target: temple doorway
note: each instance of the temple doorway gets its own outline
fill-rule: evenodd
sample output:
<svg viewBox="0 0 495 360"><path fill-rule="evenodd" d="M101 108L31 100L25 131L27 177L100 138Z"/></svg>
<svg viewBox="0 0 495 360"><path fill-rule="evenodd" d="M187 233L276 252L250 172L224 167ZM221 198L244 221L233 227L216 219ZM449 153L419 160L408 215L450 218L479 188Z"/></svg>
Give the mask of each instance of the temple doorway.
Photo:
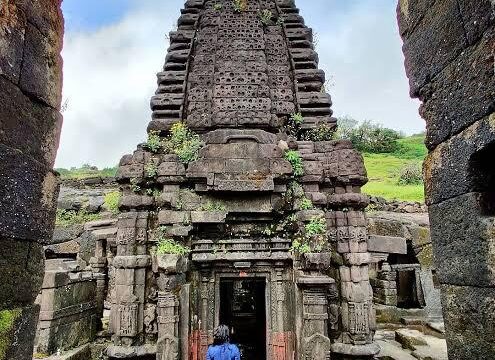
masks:
<svg viewBox="0 0 495 360"><path fill-rule="evenodd" d="M240 347L243 360L266 360L266 354L266 278L253 278L237 279L222 279L220 282L220 310L219 317L220 323L228 326L231 330L231 341Z"/></svg>
<svg viewBox="0 0 495 360"><path fill-rule="evenodd" d="M419 300L418 287L416 271L414 270L405 270L397 271L397 293L398 301L397 305L399 308L410 309L420 308L422 307Z"/></svg>

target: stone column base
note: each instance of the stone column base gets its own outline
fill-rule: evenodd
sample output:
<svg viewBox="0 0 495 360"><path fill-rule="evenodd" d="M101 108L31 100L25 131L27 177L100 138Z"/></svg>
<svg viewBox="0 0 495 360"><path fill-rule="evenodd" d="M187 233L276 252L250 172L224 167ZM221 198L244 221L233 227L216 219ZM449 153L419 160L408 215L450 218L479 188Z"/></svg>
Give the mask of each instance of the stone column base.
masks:
<svg viewBox="0 0 495 360"><path fill-rule="evenodd" d="M331 345L332 355L332 359L341 360L366 360L373 359L375 355L379 353L381 349L379 345L375 343L363 345L356 345L339 343L335 343Z"/></svg>

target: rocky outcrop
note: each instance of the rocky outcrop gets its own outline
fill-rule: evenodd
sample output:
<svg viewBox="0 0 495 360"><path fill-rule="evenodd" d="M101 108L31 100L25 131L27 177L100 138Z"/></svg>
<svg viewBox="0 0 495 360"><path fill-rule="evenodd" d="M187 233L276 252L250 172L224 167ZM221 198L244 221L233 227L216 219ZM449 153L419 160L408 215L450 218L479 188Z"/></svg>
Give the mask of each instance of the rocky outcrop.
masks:
<svg viewBox="0 0 495 360"><path fill-rule="evenodd" d="M494 328L495 286L494 250L495 202L493 195L495 180L493 161L495 154L495 86L494 63L495 23L495 2L488 0L473 1L467 0L442 0L431 3L415 0L400 0L398 9L400 31L403 38L406 70L410 81L411 95L423 101L420 111L427 124L427 135L426 144L430 152L424 166L426 185L426 201L429 206L432 240L439 280L442 285L442 294L450 357L454 359L495 359Z"/></svg>
<svg viewBox="0 0 495 360"><path fill-rule="evenodd" d="M1 359L30 359L32 354L34 331L39 308L33 304L43 280L43 245L51 240L55 216L57 192L57 178L52 170L58 145L62 118L59 112L61 100L62 74L62 60L60 55L63 35L63 19L60 7L60 1L42 0L36 2L5 0L0 3L0 271L2 279L0 289L0 317L12 320L8 329L2 329L2 341Z"/></svg>

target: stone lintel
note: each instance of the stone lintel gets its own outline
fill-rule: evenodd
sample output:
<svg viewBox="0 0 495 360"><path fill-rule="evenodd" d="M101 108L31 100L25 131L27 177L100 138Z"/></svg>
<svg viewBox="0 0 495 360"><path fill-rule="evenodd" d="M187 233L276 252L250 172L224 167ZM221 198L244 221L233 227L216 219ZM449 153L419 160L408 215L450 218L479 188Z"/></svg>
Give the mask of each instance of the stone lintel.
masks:
<svg viewBox="0 0 495 360"><path fill-rule="evenodd" d="M368 239L368 250L371 252L381 253L400 254L407 254L407 243L405 238L397 237L386 236L370 235Z"/></svg>

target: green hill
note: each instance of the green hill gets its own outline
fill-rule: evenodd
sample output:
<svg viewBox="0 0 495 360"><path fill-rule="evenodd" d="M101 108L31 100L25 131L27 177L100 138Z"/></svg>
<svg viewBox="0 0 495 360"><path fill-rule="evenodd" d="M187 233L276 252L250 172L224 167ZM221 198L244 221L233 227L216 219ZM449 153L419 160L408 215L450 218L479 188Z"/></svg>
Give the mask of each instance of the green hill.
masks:
<svg viewBox="0 0 495 360"><path fill-rule="evenodd" d="M424 135L416 135L404 138L397 140L400 146L399 150L389 154L380 154L364 153L365 164L368 172L369 183L363 187L363 192L373 196L379 196L388 199L395 199L405 201L411 201L424 202L424 188L422 184L414 185L398 185L399 173L402 167L408 164L414 164L421 165L427 154L427 150L424 144Z"/></svg>

